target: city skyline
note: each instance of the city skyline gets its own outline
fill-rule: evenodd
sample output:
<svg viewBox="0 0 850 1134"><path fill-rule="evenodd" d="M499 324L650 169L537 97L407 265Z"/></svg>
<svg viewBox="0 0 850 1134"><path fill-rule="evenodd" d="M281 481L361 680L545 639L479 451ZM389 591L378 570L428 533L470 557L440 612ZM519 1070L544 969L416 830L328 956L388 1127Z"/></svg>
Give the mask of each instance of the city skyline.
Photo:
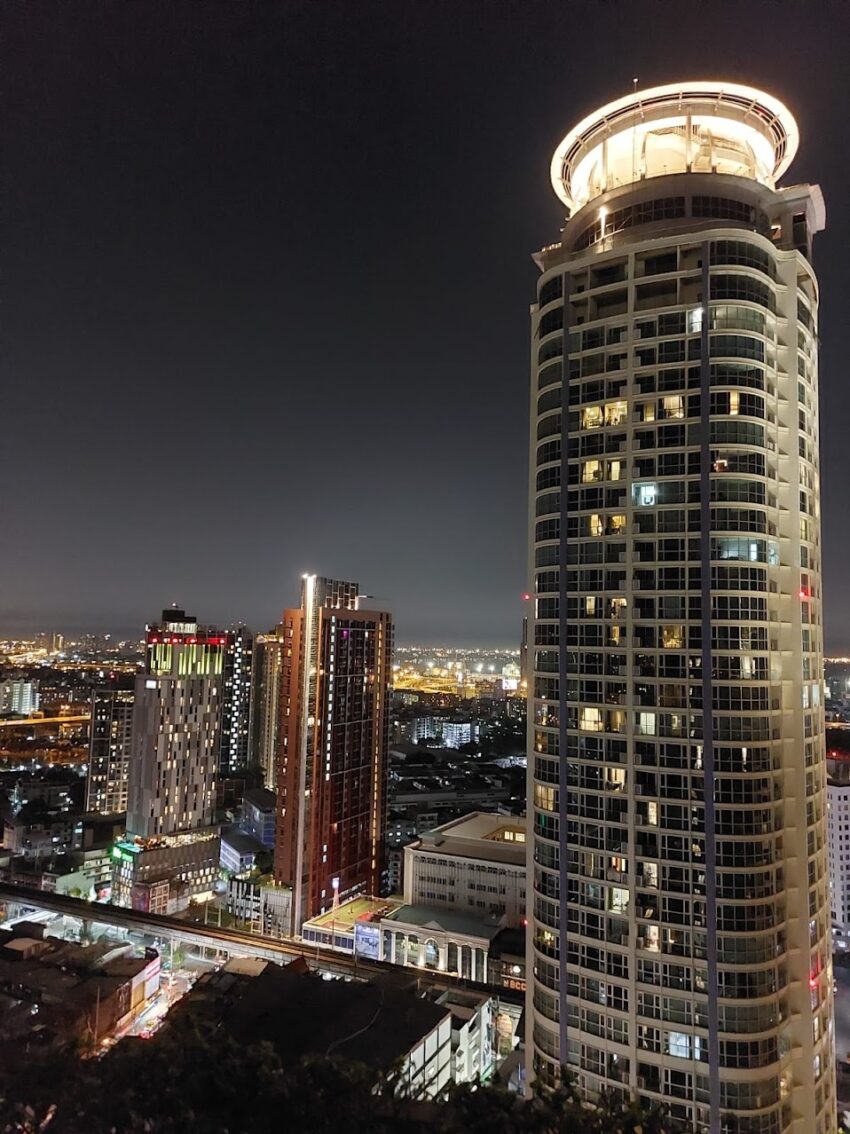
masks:
<svg viewBox="0 0 850 1134"><path fill-rule="evenodd" d="M4 34L4 272L3 582L0 597L0 1112L17 1128L165 1129L322 1128L326 1109L364 1129L493 1127L712 1134L835 1134L850 1129L850 607L845 580L850 402L838 335L850 289L843 106L850 7L765 0L622 0L622 4L511 0L230 3L10 2Z"/></svg>
<svg viewBox="0 0 850 1134"><path fill-rule="evenodd" d="M94 15L48 4L7 12L5 151L17 177L8 198L5 285L7 366L13 375L3 470L28 489L6 503L5 581L0 622L7 630L140 627L147 612L175 599L228 624L242 620L259 631L274 625L304 569L370 579L380 601L395 612L400 641L514 641L523 613L525 470L520 434L527 369L525 301L535 276L528 253L541 229L557 232L560 208L530 171L547 161L562 124L619 93L689 74L743 81L780 93L802 123L799 177L817 177L832 200L846 181L846 152L831 142L841 126L829 79L841 65L840 14L818 19L790 5L713 6L686 4L656 43L644 34L646 5L583 11L585 35L606 45L607 66L599 70L588 52L564 54L575 35L570 6L483 7L470 3L448 21L427 7L371 6L366 14L333 4L267 9L261 19L236 6L113 7ZM850 611L844 610L841 566L850 551L840 490L849 470L840 424L850 409L834 334L823 343L824 465L836 472L824 486L826 650L850 652ZM848 280L839 256L823 256L824 326L838 326ZM172 467L188 456L205 486L186 525L170 480ZM848 221L839 207L829 221L835 248L846 239ZM148 553L167 530L168 563Z"/></svg>

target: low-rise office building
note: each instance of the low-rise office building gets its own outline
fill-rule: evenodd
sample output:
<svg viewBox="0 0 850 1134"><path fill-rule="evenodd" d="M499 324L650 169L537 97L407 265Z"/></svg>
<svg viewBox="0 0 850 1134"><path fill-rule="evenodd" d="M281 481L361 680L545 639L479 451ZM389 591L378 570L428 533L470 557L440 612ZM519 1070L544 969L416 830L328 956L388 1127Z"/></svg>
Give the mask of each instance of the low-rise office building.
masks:
<svg viewBox="0 0 850 1134"><path fill-rule="evenodd" d="M113 848L113 904L159 912L171 913L187 906L191 897L201 901L212 896L214 885L219 873L220 853L220 838L217 827L148 838L128 838L118 841ZM167 909L154 911L150 905L151 883L169 883ZM161 885L155 888L158 895L164 893Z"/></svg>
<svg viewBox="0 0 850 1134"><path fill-rule="evenodd" d="M202 975L188 994L171 1010L166 1028L189 1016L199 1028L230 1035L239 1043L269 1042L285 1067L292 1067L305 1056L326 1054L330 1050L342 1059L356 1060L386 1072L394 1079L397 1097L421 1100L443 1097L453 1080L451 1008L417 993L415 985L391 975L374 982L327 981L310 973L302 959L284 968L252 958L228 962L223 969Z"/></svg>
<svg viewBox="0 0 850 1134"><path fill-rule="evenodd" d="M488 956L491 943L503 926L503 918L481 918L451 909L419 905L406 905L380 921L381 939L380 959L397 965L441 970L484 985L488 980Z"/></svg>
<svg viewBox="0 0 850 1134"><path fill-rule="evenodd" d="M443 907L483 916L504 916L507 926L520 926L525 916L526 861L525 818L478 812L474 812L424 834L417 840L404 848L404 894L406 903Z"/></svg>
<svg viewBox="0 0 850 1134"><path fill-rule="evenodd" d="M435 1002L449 1009L451 1018L452 1079L456 1083L486 1082L495 1070L497 1052L495 1023L496 1011L492 998L486 994L450 989L439 994Z"/></svg>
<svg viewBox="0 0 850 1134"><path fill-rule="evenodd" d="M256 838L239 830L233 830L223 833L221 839L220 863L222 869L232 874L241 875L254 869L258 855L266 854L266 848Z"/></svg>
<svg viewBox="0 0 850 1134"><path fill-rule="evenodd" d="M242 804L241 830L269 849L273 849L275 842L275 823L276 797L274 792L265 788L255 788L245 792Z"/></svg>
<svg viewBox="0 0 850 1134"><path fill-rule="evenodd" d="M235 918L240 927L265 936L278 937L289 935L291 919L292 890L289 886L276 884L270 874L264 877L252 879L236 876L229 879L227 884L226 909Z"/></svg>

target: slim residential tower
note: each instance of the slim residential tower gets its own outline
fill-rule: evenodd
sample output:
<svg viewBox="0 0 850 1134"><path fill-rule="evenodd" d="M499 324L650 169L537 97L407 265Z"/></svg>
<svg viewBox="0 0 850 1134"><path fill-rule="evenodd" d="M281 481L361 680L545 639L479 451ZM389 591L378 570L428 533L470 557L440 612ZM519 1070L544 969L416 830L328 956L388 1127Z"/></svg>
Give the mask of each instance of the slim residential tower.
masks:
<svg viewBox="0 0 850 1134"><path fill-rule="evenodd" d="M247 767L249 758L252 680L255 642L253 632L241 624L226 632L226 646L224 655L221 696L221 719L219 749L219 776L225 777L237 774Z"/></svg>
<svg viewBox="0 0 850 1134"><path fill-rule="evenodd" d="M161 622L147 626L144 673L136 678L131 759L128 780L127 838L116 846L114 890L118 903L158 912L171 912L194 896L211 893L218 871L220 841L214 823L215 790L220 746L222 682L227 636L224 631L199 626L195 617L172 607L164 611Z"/></svg>
<svg viewBox="0 0 850 1134"><path fill-rule="evenodd" d="M385 849L387 754L389 738L393 629L390 613L365 609L369 600L358 594L357 584L311 576L303 578L301 607L284 611L282 626L284 645L281 676L275 869L276 882L292 886L292 931L297 933L302 922L330 908L336 899L381 892Z"/></svg>
<svg viewBox="0 0 850 1134"><path fill-rule="evenodd" d="M824 203L818 186L776 187L798 148L797 124L774 97L731 83L692 82L635 92L589 115L564 137L551 162L552 185L569 214L558 240L534 256L541 273L532 318L530 562L535 604L529 647L529 1030L530 1074L551 1084L565 1064L591 1100L604 1090L668 1106L674 1119L701 1132L824 1134L835 1129L830 920L826 851L818 447L817 286L811 263L812 235L824 227Z"/></svg>
<svg viewBox="0 0 850 1134"><path fill-rule="evenodd" d="M251 731L250 750L250 760L262 770L264 788L275 792L277 785L277 764L278 738L280 723L280 691L284 644L283 626L278 626L273 630L257 636L254 646L252 681L250 726Z"/></svg>
<svg viewBox="0 0 850 1134"><path fill-rule="evenodd" d="M86 811L108 814L126 812L128 804L128 789L135 693L129 677L127 686L95 687L91 695L92 714L86 801Z"/></svg>

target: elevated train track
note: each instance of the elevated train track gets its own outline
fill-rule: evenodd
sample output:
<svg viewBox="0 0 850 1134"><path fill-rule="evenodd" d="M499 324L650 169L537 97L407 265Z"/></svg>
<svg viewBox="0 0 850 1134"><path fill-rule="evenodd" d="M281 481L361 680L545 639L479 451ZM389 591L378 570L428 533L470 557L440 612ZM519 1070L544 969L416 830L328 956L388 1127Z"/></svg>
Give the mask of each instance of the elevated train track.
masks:
<svg viewBox="0 0 850 1134"><path fill-rule="evenodd" d="M7 883L0 883L0 902L13 903L148 935L154 938L171 938L191 947L215 949L231 956L251 956L284 965L301 956L313 970L362 980L388 973L415 975L426 987L466 989L498 996L500 1000L519 1005L524 1004L523 992L473 981L444 972L427 969L403 969L391 963L352 956L292 938L270 938L235 929L196 924L177 918L93 902Z"/></svg>

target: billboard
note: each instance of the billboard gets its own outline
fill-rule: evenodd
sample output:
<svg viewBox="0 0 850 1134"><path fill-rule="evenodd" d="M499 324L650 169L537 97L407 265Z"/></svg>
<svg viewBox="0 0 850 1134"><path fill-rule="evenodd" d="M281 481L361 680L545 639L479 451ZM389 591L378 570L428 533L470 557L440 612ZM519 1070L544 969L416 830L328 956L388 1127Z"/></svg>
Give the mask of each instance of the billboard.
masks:
<svg viewBox="0 0 850 1134"><path fill-rule="evenodd" d="M380 926L374 924L358 922L355 925L355 939L354 948L355 954L369 959L378 960L380 956Z"/></svg>

